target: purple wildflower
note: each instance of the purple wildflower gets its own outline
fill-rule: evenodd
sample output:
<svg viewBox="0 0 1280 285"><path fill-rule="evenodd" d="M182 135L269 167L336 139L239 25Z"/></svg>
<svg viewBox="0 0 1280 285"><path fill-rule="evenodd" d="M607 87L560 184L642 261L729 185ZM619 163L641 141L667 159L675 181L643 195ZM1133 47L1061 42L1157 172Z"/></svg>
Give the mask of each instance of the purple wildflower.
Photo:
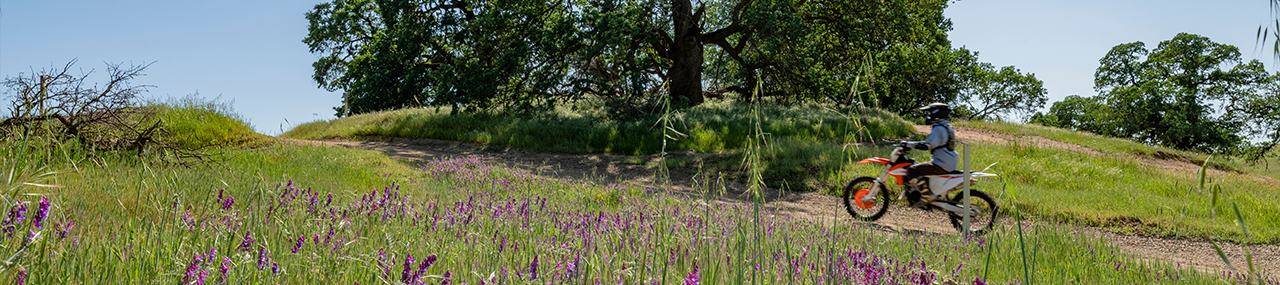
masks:
<svg viewBox="0 0 1280 285"><path fill-rule="evenodd" d="M241 251L251 251L255 242L254 238L251 235L251 231L247 230L241 244L238 248Z"/></svg>
<svg viewBox="0 0 1280 285"><path fill-rule="evenodd" d="M280 274L280 270L278 265L276 262L272 262L272 271L273 275L278 275Z"/></svg>
<svg viewBox="0 0 1280 285"><path fill-rule="evenodd" d="M451 275L452 275L451 271L446 271L444 275L442 276L443 278L441 285L446 285L450 284Z"/></svg>
<svg viewBox="0 0 1280 285"><path fill-rule="evenodd" d="M11 208L3 223L5 233L10 233L21 225L22 221L25 217L25 214L27 210L24 204L19 201L15 202L15 206ZM13 225L13 228L8 226ZM11 233L9 236L12 237Z"/></svg>
<svg viewBox="0 0 1280 285"><path fill-rule="evenodd" d="M390 268L388 265L388 260L386 254L383 250L378 250L378 265L383 271L383 275L387 277L386 279L390 279Z"/></svg>
<svg viewBox="0 0 1280 285"><path fill-rule="evenodd" d="M420 266L419 270L424 270L432 266L437 259L437 255L433 254L425 258L423 263Z"/></svg>
<svg viewBox="0 0 1280 285"><path fill-rule="evenodd" d="M195 283L197 285L204 285L204 282L208 275L209 271L207 270L201 270L197 276Z"/></svg>
<svg viewBox="0 0 1280 285"><path fill-rule="evenodd" d="M572 262L566 264L566 272L570 275L574 275L576 272L576 268L577 266L580 262L580 256L575 256L575 260Z"/></svg>
<svg viewBox="0 0 1280 285"><path fill-rule="evenodd" d="M432 254L425 258L419 265L418 270L414 273L412 278L410 278L410 282L405 283L415 284L421 277L425 275L426 271L433 265L437 258L437 255Z"/></svg>
<svg viewBox="0 0 1280 285"><path fill-rule="evenodd" d="M191 263L187 267L184 276L181 282L183 284L190 284L195 282L199 277L198 275L200 270L201 256L197 254L193 259Z"/></svg>
<svg viewBox="0 0 1280 285"><path fill-rule="evenodd" d="M306 240L306 236L300 236L295 244L294 248L292 249L292 253L298 253L299 249L302 247Z"/></svg>
<svg viewBox="0 0 1280 285"><path fill-rule="evenodd" d="M42 196L40 202L37 213L33 220L33 222L37 229L43 229L42 223L47 217L48 211L50 205L46 197Z"/></svg>
<svg viewBox="0 0 1280 285"><path fill-rule="evenodd" d="M532 260L529 267L530 273L530 280L536 280L538 277L538 259L537 255L535 255Z"/></svg>
<svg viewBox="0 0 1280 285"><path fill-rule="evenodd" d="M74 221L69 221L65 223L58 223L58 227L57 231L59 238L60 239L64 239L69 232L74 226Z"/></svg>
<svg viewBox="0 0 1280 285"><path fill-rule="evenodd" d="M412 265L415 261L411 254L407 254L403 264L402 274L401 281L407 284L412 284L411 282L414 276L412 269Z"/></svg>
<svg viewBox="0 0 1280 285"><path fill-rule="evenodd" d="M973 285L987 285L987 283L986 283L980 279L975 277L975 279Z"/></svg>
<svg viewBox="0 0 1280 285"><path fill-rule="evenodd" d="M21 285L25 285L25 280L27 276L27 272L26 272L25 268L19 268L19 271L17 277L17 284Z"/></svg>
<svg viewBox="0 0 1280 285"><path fill-rule="evenodd" d="M214 258L215 259L217 251L216 247L211 247L210 250L209 254L206 257L207 261L209 262L213 262Z"/></svg>
<svg viewBox="0 0 1280 285"><path fill-rule="evenodd" d="M228 278L229 270L232 263L232 261L227 257L223 257L222 262L222 264L219 270L221 274L221 278L222 282L226 282Z"/></svg>
<svg viewBox="0 0 1280 285"><path fill-rule="evenodd" d="M222 210L230 210L234 204L235 200L233 196L227 195L227 197L223 201L221 207L222 205Z"/></svg>
<svg viewBox="0 0 1280 285"><path fill-rule="evenodd" d="M267 263L270 259L269 254L266 250L265 247L264 247L259 250L258 255L258 262L257 264L260 271L265 269Z"/></svg>
<svg viewBox="0 0 1280 285"><path fill-rule="evenodd" d="M695 265L692 272L688 274L684 280L684 284L687 285L698 285L699 283L698 267Z"/></svg>

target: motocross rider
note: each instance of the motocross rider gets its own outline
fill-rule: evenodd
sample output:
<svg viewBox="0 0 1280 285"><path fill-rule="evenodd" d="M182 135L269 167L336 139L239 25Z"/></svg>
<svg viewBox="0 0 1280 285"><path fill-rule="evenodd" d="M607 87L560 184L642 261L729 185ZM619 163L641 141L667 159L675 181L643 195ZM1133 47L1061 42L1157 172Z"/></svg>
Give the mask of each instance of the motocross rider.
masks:
<svg viewBox="0 0 1280 285"><path fill-rule="evenodd" d="M945 193L923 193L920 184L924 182L914 180L926 175L939 175L948 173L956 170L959 158L958 154L955 150L955 131L948 121L950 117L951 109L946 103L934 103L919 109L929 114L926 123L932 125L931 134L923 141L913 141L901 142L901 146L923 150L929 150L932 154L932 160L927 162L919 163L906 167L907 172L904 178L909 188L919 192L923 197L912 207L919 207L930 203L941 197L935 197Z"/></svg>

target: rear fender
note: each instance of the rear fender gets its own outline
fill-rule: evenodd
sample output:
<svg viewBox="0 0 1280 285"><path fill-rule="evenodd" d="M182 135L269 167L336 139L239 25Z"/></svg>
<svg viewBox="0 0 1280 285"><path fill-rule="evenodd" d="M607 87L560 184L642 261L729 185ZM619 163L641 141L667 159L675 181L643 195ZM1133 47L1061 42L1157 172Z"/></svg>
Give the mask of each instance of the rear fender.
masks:
<svg viewBox="0 0 1280 285"><path fill-rule="evenodd" d="M971 177L975 178L984 177L993 177L998 176L998 174L981 172L973 172L971 175Z"/></svg>

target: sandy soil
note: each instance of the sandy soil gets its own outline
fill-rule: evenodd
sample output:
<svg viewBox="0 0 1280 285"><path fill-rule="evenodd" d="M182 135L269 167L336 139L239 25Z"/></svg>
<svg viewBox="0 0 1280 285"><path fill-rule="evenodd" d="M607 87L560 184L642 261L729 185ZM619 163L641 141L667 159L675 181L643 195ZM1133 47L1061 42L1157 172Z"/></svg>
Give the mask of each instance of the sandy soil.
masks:
<svg viewBox="0 0 1280 285"><path fill-rule="evenodd" d="M574 154L540 153L519 149L462 142L424 139L384 138L363 138L365 141L292 141L296 143L365 149L382 152L394 158L411 162L421 162L441 158L476 156L488 162L502 164L545 175L610 183L623 183L648 187L653 185L656 168L648 166L659 160L657 156L630 156L611 154ZM1229 270L1209 243L1204 241L1137 236L1112 233L1101 229L1086 229L1083 234L1100 235L1111 243L1141 258L1166 261L1211 272ZM816 220L847 219L840 198L811 192L789 193L774 189L766 189L766 207L797 217ZM944 213L895 206L881 219L875 223L884 231L898 233L904 232L942 234L955 234ZM1029 140L1037 145L1063 149L1094 155L1104 155L1096 150L1083 146L1055 141L1040 137L1025 138L973 129L957 128L958 135L962 140L1004 143ZM1280 279L1280 248L1275 245L1254 245L1250 247L1256 265L1265 275ZM671 170L671 190L664 190L676 195L701 195L691 187L693 183L707 178L677 170ZM719 200L732 203L747 202L746 185L728 180L724 188L728 191ZM1234 265L1246 264L1241 245L1221 244ZM1152 165L1182 170L1200 167L1186 162L1174 161L1148 161ZM669 153L675 156L694 155L693 150ZM928 132L928 126L916 126L923 132Z"/></svg>

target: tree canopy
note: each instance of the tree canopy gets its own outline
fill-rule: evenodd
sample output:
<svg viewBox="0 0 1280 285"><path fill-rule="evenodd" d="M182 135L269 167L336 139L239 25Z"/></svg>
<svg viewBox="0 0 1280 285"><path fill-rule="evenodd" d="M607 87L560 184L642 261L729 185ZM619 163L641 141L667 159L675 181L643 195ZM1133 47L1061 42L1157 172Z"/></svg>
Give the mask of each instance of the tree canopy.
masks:
<svg viewBox="0 0 1280 285"><path fill-rule="evenodd" d="M1267 117L1259 111L1267 104L1258 103L1275 99L1264 86L1275 85L1276 77L1268 74L1260 61L1242 62L1240 53L1236 47L1214 42L1202 36L1182 32L1172 39L1160 42L1154 50L1147 50L1144 43L1136 42L1117 45L1101 59L1095 77L1096 97L1069 96L1065 101L1055 103L1047 114L1038 114L1032 121L1043 124L1086 131L1179 149L1213 152L1232 152L1245 145L1256 134L1242 131L1246 126L1260 122L1255 116Z"/></svg>
<svg viewBox="0 0 1280 285"><path fill-rule="evenodd" d="M453 106L455 110L522 110L543 108L585 96L601 97L621 112L641 112L665 97L684 105L697 105L707 97L731 92L750 95L758 86L761 94L785 102L812 101L873 106L904 113L932 102L956 102L969 85L962 77L977 61L976 53L952 46L946 35L952 24L943 14L947 0L714 0L693 2L689 0L579 0L523 1L507 0L335 0L317 5L307 15L309 35L302 41L322 57L313 64L317 85L332 91L344 90L344 105L335 109L342 115L415 106ZM853 89L871 91L852 95Z"/></svg>
<svg viewBox="0 0 1280 285"><path fill-rule="evenodd" d="M956 114L971 120L987 120L998 119L1018 121L1023 121L1043 106L1047 100L1047 90L1043 87L1043 83L1031 73L1024 74L1014 66L1006 66L996 70L991 63L978 63L973 65L961 76L963 89L958 100L965 103L957 108ZM1004 118L1010 115L1017 118Z"/></svg>

